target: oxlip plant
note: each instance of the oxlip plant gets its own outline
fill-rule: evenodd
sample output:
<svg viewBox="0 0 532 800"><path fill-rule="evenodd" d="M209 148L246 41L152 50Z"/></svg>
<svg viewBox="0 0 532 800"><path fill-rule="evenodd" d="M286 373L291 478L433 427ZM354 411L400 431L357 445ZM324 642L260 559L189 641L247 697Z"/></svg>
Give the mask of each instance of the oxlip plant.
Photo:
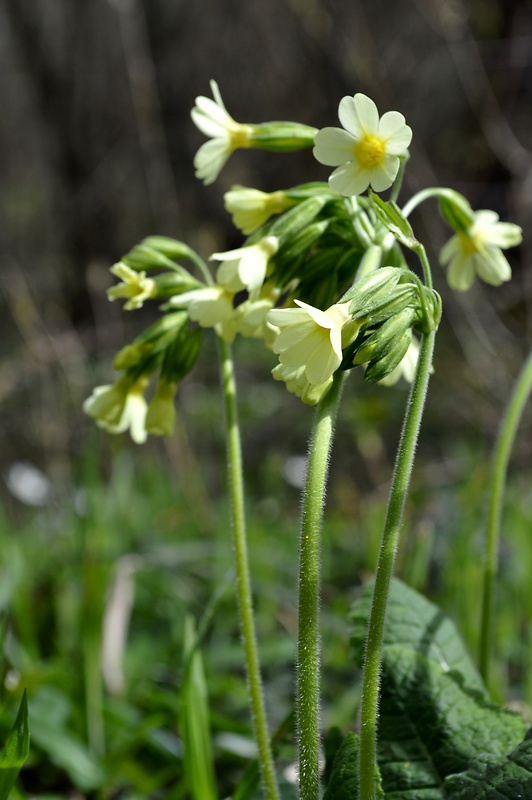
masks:
<svg viewBox="0 0 532 800"><path fill-rule="evenodd" d="M427 251L408 218L419 204L434 198L451 236L439 255L450 285L456 291L468 290L477 278L497 287L512 276L504 250L521 243L521 229L488 210L474 211L464 197L449 188L426 188L404 202L398 201L413 132L400 112L388 111L381 116L373 100L361 93L342 98L339 107L340 127L313 128L292 122L239 123L227 112L216 82L211 82L213 98L197 97L191 119L208 138L195 156L196 175L207 184L214 182L233 151L240 148L291 151L309 148L319 163L334 168L327 182L311 182L269 193L237 185L225 194L225 207L246 239L240 248L203 257L183 242L153 235L133 247L111 271L121 281L108 291L109 300L125 299L125 310L135 310L147 302L159 303L160 317L115 355L114 368L119 374L114 384L97 387L84 404L84 411L111 434L129 431L134 441L142 444L149 434L172 436L175 420L174 397L182 378L194 368L205 329L211 329L217 341L224 405L237 596L248 687L263 794L269 800L281 797L262 689L247 550L242 457L232 345L237 336L252 338L278 357L271 375L306 404L316 406L303 495L299 547L296 712L298 753L298 796L304 800L373 800L377 797L429 800L440 798L532 797L532 742L522 718L491 703L487 689L500 516L505 475L519 420L532 386L532 358L524 365L503 421L493 461L484 572L479 674L463 647L452 623L434 605L392 577L432 363L434 345L443 305L435 288ZM391 484L375 577L352 610L351 633L355 661L364 667L360 715L343 741L327 747L328 762L324 771L321 761L320 692L320 540L329 459L340 400L352 370L362 371L364 380L386 386L402 378L411 383ZM253 797L256 785L240 790L234 797Z"/></svg>

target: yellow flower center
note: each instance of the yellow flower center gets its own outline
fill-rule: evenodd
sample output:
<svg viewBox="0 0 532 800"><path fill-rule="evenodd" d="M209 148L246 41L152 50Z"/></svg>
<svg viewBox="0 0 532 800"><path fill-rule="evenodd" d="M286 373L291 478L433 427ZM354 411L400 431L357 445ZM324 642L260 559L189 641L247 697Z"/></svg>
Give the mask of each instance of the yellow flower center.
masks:
<svg viewBox="0 0 532 800"><path fill-rule="evenodd" d="M478 252L479 248L479 243L478 238L473 236L469 236L461 232L457 232L459 247L462 255L467 256L473 255L474 253Z"/></svg>
<svg viewBox="0 0 532 800"><path fill-rule="evenodd" d="M235 125L229 132L229 139L232 152L233 151L242 148L247 148L251 147L251 139L253 132L252 126L235 123Z"/></svg>
<svg viewBox="0 0 532 800"><path fill-rule="evenodd" d="M385 141L378 137L366 134L362 140L355 145L354 152L356 159L363 168L370 169L377 167L382 163L385 152Z"/></svg>

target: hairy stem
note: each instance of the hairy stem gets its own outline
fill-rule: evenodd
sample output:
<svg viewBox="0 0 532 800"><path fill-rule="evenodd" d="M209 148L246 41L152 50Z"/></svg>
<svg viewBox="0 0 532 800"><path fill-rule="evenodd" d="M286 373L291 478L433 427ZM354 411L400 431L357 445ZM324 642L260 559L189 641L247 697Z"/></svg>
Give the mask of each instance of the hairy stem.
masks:
<svg viewBox="0 0 532 800"><path fill-rule="evenodd" d="M267 800L280 800L274 768L263 695L253 609L247 547L240 431L238 421L236 387L233 361L230 347L223 339L219 339L219 344L224 401L229 475L229 486L231 503L233 543L236 571L238 603L242 638L246 665L249 697L258 752L263 788Z"/></svg>
<svg viewBox="0 0 532 800"><path fill-rule="evenodd" d="M303 498L299 564L297 697L296 702L299 751L299 791L301 800L318 800L320 793L319 758L319 718L320 714L319 691L320 644L319 627L320 559L322 518L325 499L328 464L337 409L339 404L345 373L336 373L330 389L318 406L310 444L305 488Z"/></svg>
<svg viewBox="0 0 532 800"><path fill-rule="evenodd" d="M374 800L376 785L376 743L378 712L378 703L383 637L389 590L401 529L403 512L410 481L417 441L431 369L435 332L431 332L423 337L420 350L418 364L408 403L396 460L376 571L374 589L367 633L361 707L360 758L359 778L360 782L359 800Z"/></svg>
<svg viewBox="0 0 532 800"><path fill-rule="evenodd" d="M492 638L493 620L493 602L494 586L498 563L498 548L499 544L503 497L509 459L521 417L526 403L532 391L532 353L531 351L517 379L500 428L493 455L488 494L489 498L483 570L483 583L479 653L479 669L484 682L488 685L490 662L490 646Z"/></svg>

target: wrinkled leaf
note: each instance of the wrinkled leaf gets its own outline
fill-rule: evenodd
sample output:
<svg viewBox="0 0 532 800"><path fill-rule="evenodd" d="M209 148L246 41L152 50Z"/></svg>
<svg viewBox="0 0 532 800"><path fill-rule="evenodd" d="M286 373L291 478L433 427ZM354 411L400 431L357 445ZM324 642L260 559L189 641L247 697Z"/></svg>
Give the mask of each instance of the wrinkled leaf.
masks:
<svg viewBox="0 0 532 800"><path fill-rule="evenodd" d="M394 797L403 800L443 800L446 796L442 783L447 776L466 770L483 754L489 754L493 757L502 757L522 740L526 727L522 718L516 714L499 708L487 700L483 694L465 687L461 675L411 649L398 645L388 645L384 651L379 725L378 756L384 792L394 792Z"/></svg>
<svg viewBox="0 0 532 800"><path fill-rule="evenodd" d="M453 622L444 612L420 594L399 580L394 578L391 585L384 637L384 647L391 645L400 645L413 650L436 662L446 671L457 670L462 674L465 686L485 692L484 686L469 656ZM350 617L352 626L351 640L357 664L362 667L364 652L367 622L373 590L373 581L365 586L362 597L353 605Z"/></svg>
<svg viewBox="0 0 532 800"><path fill-rule="evenodd" d="M532 728L527 733L524 741L505 757L497 759L492 757L480 757L466 772L449 777L445 783L446 796L451 800L525 800L532 800Z"/></svg>
<svg viewBox="0 0 532 800"><path fill-rule="evenodd" d="M323 800L351 800L358 797L359 788L358 763L359 737L353 733L348 733L344 739L337 752L334 761L329 782Z"/></svg>

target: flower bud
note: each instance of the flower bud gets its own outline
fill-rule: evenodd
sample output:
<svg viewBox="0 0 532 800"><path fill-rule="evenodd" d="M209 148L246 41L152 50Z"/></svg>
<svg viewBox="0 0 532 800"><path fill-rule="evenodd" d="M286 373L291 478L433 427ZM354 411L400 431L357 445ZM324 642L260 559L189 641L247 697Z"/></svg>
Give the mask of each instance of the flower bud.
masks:
<svg viewBox="0 0 532 800"><path fill-rule="evenodd" d="M410 308L406 308L390 317L365 340L362 345L356 349L353 361L354 365L364 364L363 363L376 361L384 357L387 352L394 349L396 343L407 331L411 330L415 315L414 309Z"/></svg>
<svg viewBox="0 0 532 800"><path fill-rule="evenodd" d="M401 362L405 356L409 348L412 341L412 330L409 328L397 339L386 353L379 360L370 362L365 371L364 380L370 382L379 382L388 376Z"/></svg>

